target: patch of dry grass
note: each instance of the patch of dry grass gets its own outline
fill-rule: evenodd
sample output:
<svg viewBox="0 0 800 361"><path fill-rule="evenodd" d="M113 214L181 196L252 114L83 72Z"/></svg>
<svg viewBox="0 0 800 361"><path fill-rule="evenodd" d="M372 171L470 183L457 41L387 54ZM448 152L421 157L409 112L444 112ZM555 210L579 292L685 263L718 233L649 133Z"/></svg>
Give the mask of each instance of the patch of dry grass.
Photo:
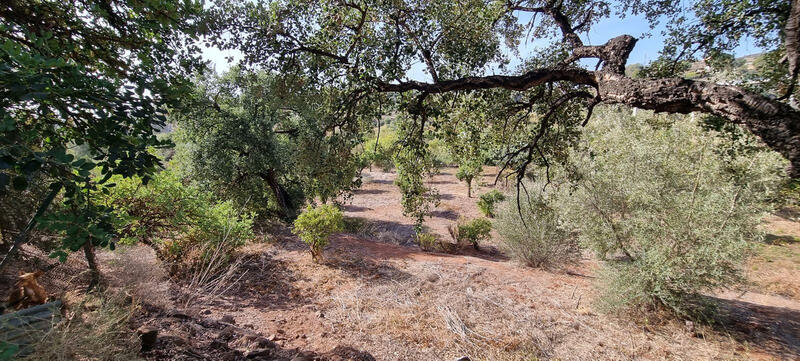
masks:
<svg viewBox="0 0 800 361"><path fill-rule="evenodd" d="M140 344L136 333L129 328L129 321L136 311L138 306L122 293L116 294L93 294L82 296L72 295L68 296L65 303L71 305L66 312L65 319L48 332L44 333L42 340L35 345L32 354L23 359L28 360L66 361L81 360L125 361L142 359L138 356Z"/></svg>
<svg viewBox="0 0 800 361"><path fill-rule="evenodd" d="M545 334L536 326L537 322L531 314L504 300L492 286L476 284L472 277L459 276L444 267L430 266L419 270L421 277L362 279L352 288L335 289L331 296L333 306L329 312L329 319L341 325L352 325L351 333L368 333L378 339L382 337L402 341L392 347L407 347L413 345L419 359L448 359L467 355L473 360L532 360L548 356L551 336Z"/></svg>
<svg viewBox="0 0 800 361"><path fill-rule="evenodd" d="M778 216L771 216L766 219L764 228L768 233L763 244L757 244L755 254L748 264L748 276L756 290L760 290L786 297L800 301L800 279L796 276L800 271L800 227L797 223Z"/></svg>

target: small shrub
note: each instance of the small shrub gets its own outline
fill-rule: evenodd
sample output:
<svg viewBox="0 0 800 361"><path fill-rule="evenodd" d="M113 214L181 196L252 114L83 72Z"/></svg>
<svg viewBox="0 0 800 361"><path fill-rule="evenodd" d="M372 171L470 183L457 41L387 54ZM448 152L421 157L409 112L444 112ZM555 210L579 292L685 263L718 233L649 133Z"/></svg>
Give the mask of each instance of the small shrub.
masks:
<svg viewBox="0 0 800 361"><path fill-rule="evenodd" d="M451 225L448 229L451 235L458 243L467 242L471 244L476 249L478 249L478 245L480 241L488 239L492 228L492 223L488 220L483 218L480 218L469 221L461 221L455 226Z"/></svg>
<svg viewBox="0 0 800 361"><path fill-rule="evenodd" d="M199 271L206 274L215 274L224 269L229 263L235 250L241 246L253 236L252 228L253 224L253 215L241 215L231 201L209 204L204 209L205 215L194 219L185 234L173 239L163 241L163 246L160 251L162 258L168 262L177 273L195 273Z"/></svg>
<svg viewBox="0 0 800 361"><path fill-rule="evenodd" d="M323 262L322 250L328 244L330 235L343 230L343 214L339 209L329 204L325 204L315 208L309 205L298 217L294 222L293 233L299 236L303 241L309 245L313 260L319 263Z"/></svg>
<svg viewBox="0 0 800 361"><path fill-rule="evenodd" d="M509 254L529 266L544 268L558 268L574 262L579 259L580 253L577 237L565 228L557 210L550 203L546 195L530 193L530 197L523 196L518 209L516 198L502 204L495 221L495 228L500 236ZM527 188L532 189L537 187L528 185Z"/></svg>
<svg viewBox="0 0 800 361"><path fill-rule="evenodd" d="M504 194L497 190L492 190L488 192L481 195L477 203L479 209L485 216L490 218L494 218L496 214L495 213L496 204L505 200L506 198Z"/></svg>
<svg viewBox="0 0 800 361"><path fill-rule="evenodd" d="M417 233L416 240L417 244L425 251L434 251L438 249L439 242L438 237L434 234L425 232Z"/></svg>
<svg viewBox="0 0 800 361"><path fill-rule="evenodd" d="M456 174L456 178L466 183L468 187L468 191L467 193L468 197L471 197L472 183L475 177L477 177L481 174L482 170L482 165L478 162L465 162L460 165Z"/></svg>

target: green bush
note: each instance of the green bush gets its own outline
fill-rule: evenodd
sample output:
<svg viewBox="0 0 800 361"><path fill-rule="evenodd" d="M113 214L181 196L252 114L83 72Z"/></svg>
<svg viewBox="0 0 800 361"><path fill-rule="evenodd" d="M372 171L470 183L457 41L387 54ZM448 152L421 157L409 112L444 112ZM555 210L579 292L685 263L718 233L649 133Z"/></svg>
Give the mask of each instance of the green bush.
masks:
<svg viewBox="0 0 800 361"><path fill-rule="evenodd" d="M488 239L492 228L492 224L489 220L482 218L478 218L468 221L461 220L455 227L451 225L449 229L450 234L458 243L467 242L473 245L474 248L477 249L480 241Z"/></svg>
<svg viewBox="0 0 800 361"><path fill-rule="evenodd" d="M730 286L742 280L741 269L751 245L762 236L757 229L762 217L770 208L768 201L781 182L785 162L776 153L760 148L753 138L733 140L716 131L705 131L687 117L666 118L643 114L639 119L621 113L605 112L587 130L586 151L577 153L571 158L580 182L570 197L563 197L562 213L568 215L585 245L595 251L604 262L601 303L608 309L635 309L644 305L663 306L679 314L687 315L698 294ZM733 142L748 142L751 147L741 147Z"/></svg>
<svg viewBox="0 0 800 361"><path fill-rule="evenodd" d="M559 268L577 261L580 256L580 249L577 238L565 225L557 207L553 202L556 198L553 185L546 188L549 192L542 194L531 191L529 196L523 193L518 207L516 198L510 200L501 204L494 225L500 237L507 252L513 257L529 266L544 268ZM541 184L527 184L526 189L542 189Z"/></svg>
<svg viewBox="0 0 800 361"><path fill-rule="evenodd" d="M315 208L309 205L304 212L300 214L294 222L293 232L309 245L313 260L320 263L323 261L323 248L328 244L330 235L334 233L342 231L344 225L342 212L337 208L329 204L325 204Z"/></svg>
<svg viewBox="0 0 800 361"><path fill-rule="evenodd" d="M482 170L482 165L478 162L471 161L460 164L456 174L457 179L466 183L468 188L468 192L467 193L468 197L471 197L472 183L475 177L480 177Z"/></svg>
<svg viewBox="0 0 800 361"><path fill-rule="evenodd" d="M184 183L176 173L171 170L159 172L146 186L136 178L118 179L117 184L108 194L100 194L96 201L114 205L118 221L115 225L116 232L122 243L133 243L139 241L154 247L162 260L166 262L173 274L183 274L203 269L210 263L217 265L212 271L217 271L226 264L234 250L252 237L253 214L244 214L230 201L219 201L209 192L200 190L197 186Z"/></svg>
<svg viewBox="0 0 800 361"><path fill-rule="evenodd" d="M752 244L762 237L757 228L783 178L786 163L778 154L764 149L752 138L733 138L715 130L702 128L688 117L674 116L656 116L643 112L636 118L625 109L598 111L586 130L584 141L573 150L566 165L550 168L548 177L537 169L528 174L536 179L550 179L546 185L541 182L526 183L518 209L516 200L509 200L500 211L495 226L511 254L535 266L555 265L577 259L576 235L582 245L593 250L603 262L603 268L600 272L600 305L607 310L633 310L643 306L662 307L688 317L700 294L734 285L742 280L742 268Z"/></svg>
<svg viewBox="0 0 800 361"><path fill-rule="evenodd" d="M506 198L504 194L497 190L492 190L488 192L481 195L477 203L479 209L485 216L490 218L494 218L496 214L495 213L496 204L505 200Z"/></svg>
<svg viewBox="0 0 800 361"><path fill-rule="evenodd" d="M394 167L394 155L397 150L398 134L392 127L387 126L381 129L380 137L377 136L377 131L372 137L365 139L363 146L363 150L361 158L368 166L375 166L386 172L391 171Z"/></svg>
<svg viewBox="0 0 800 361"><path fill-rule="evenodd" d="M434 234L425 232L420 232L422 233L417 233L416 238L417 243L423 250L428 251L433 251L437 250L439 245L439 241L438 237Z"/></svg>

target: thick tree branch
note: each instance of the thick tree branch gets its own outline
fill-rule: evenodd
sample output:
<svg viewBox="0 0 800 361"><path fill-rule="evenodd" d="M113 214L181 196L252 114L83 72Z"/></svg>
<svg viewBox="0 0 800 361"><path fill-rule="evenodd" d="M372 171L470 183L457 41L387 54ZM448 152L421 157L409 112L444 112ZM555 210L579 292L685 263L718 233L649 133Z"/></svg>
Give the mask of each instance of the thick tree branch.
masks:
<svg viewBox="0 0 800 361"><path fill-rule="evenodd" d="M784 43L786 48L786 55L789 67L789 73L791 77L791 82L787 90L785 97L788 98L793 92L798 80L798 76L800 73L800 0L793 0L789 17L787 20L785 28L785 39Z"/></svg>
<svg viewBox="0 0 800 361"><path fill-rule="evenodd" d="M596 86L595 76L593 72L575 68L569 69L537 69L518 76L508 76L498 75L478 77L468 77L452 80L448 80L432 83L413 81L397 83L377 83L378 92L395 92L418 91L436 94L462 90L473 90L499 88L520 91L526 90L538 85L559 81L569 81L573 83L592 86Z"/></svg>
<svg viewBox="0 0 800 361"><path fill-rule="evenodd" d="M605 45L599 46L585 46L579 47L573 50L573 54L567 62L568 64L576 60L584 58L598 58L604 63L603 70L612 72L616 74L624 74L626 63L631 52L635 46L637 39L629 35L623 35L610 39Z"/></svg>
<svg viewBox="0 0 800 361"><path fill-rule="evenodd" d="M622 104L658 112L682 113L699 112L720 116L742 125L762 139L767 146L780 153L791 162L790 176L800 178L800 112L784 103L755 94L736 86L720 85L709 82L676 78L656 79L633 79L611 72L592 72L581 69L537 69L518 76L499 76L469 77L435 83L411 82L397 83L379 83L377 87L379 92L395 92L418 91L434 94L454 91L498 88L521 91L546 83L565 81L598 88L598 94L593 103L607 103Z"/></svg>
<svg viewBox="0 0 800 361"><path fill-rule="evenodd" d="M675 78L644 80L631 79L621 75L606 73L597 73L599 96L604 103L617 103L660 112L681 113L700 112L720 116L746 127L749 131L762 139L767 146L780 153L791 162L790 175L794 178L800 177L800 112L786 104L748 91L736 86L721 85L709 82Z"/></svg>

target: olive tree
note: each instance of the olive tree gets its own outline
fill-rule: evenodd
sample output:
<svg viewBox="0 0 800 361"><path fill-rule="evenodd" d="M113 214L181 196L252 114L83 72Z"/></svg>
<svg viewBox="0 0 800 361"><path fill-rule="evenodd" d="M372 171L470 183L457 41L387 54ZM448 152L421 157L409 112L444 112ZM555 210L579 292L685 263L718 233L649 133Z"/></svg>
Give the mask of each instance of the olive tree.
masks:
<svg viewBox="0 0 800 361"><path fill-rule="evenodd" d="M304 79L298 78L291 82L268 72L251 71L236 67L221 75L210 75L197 79L194 91L184 99L181 110L172 114L179 129L180 148L186 153L184 168L194 180L206 183L224 198L236 200L265 216L276 215L286 220L294 219L307 198L320 198L323 202L334 198L358 185L359 160L354 149L360 142L367 128L358 122L340 124L338 118L326 113L329 99L336 96L336 90L311 88L303 85Z"/></svg>

